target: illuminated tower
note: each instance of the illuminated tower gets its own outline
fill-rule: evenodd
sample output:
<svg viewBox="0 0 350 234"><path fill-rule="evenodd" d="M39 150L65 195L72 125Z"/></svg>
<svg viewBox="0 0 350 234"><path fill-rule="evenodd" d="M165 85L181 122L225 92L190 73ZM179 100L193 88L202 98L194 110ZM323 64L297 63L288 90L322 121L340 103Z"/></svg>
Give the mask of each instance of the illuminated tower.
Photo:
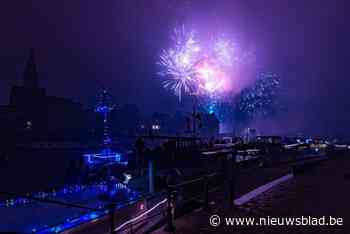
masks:
<svg viewBox="0 0 350 234"><path fill-rule="evenodd" d="M110 113L114 108L114 107L111 102L111 98L107 91L107 90L104 89L99 95L99 99L94 112L101 113L103 117L104 130L103 131L103 144L104 148L109 148L111 144L111 140L109 127L108 122L108 117Z"/></svg>
<svg viewBox="0 0 350 234"><path fill-rule="evenodd" d="M93 166L97 166L106 163L111 163L111 162L120 164L127 165L127 161L123 161L121 153L113 152L111 148L112 142L110 134L110 130L108 122L109 118L108 119L110 112L115 108L111 101L111 97L105 89L98 95L98 102L95 108L95 112L101 114L103 118L103 139L102 143L103 147L102 152L98 153L94 153L84 154L84 156L89 164Z"/></svg>

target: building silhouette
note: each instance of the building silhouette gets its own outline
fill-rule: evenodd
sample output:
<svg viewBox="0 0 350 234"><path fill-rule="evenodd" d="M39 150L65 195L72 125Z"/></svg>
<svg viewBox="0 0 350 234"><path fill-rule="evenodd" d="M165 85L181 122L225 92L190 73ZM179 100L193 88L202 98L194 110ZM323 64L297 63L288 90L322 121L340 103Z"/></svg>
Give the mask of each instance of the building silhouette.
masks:
<svg viewBox="0 0 350 234"><path fill-rule="evenodd" d="M55 142L68 141L72 142L93 143L100 142L103 136L103 120L92 110L84 109L81 104L65 98L52 96L48 95L46 89L40 86L40 70L36 62L35 53L31 48L23 73L22 84L13 86L10 93L9 104L4 106L0 106L0 136L8 142L22 143L41 142ZM164 135L184 135L187 131L185 118L190 114L179 114L172 115L159 113L155 113L151 118L145 118L145 113L141 112L136 105L128 104L115 109L111 112L110 119L110 125L112 136L131 136L139 134L146 134L153 125L159 126L158 133ZM202 113L202 128L197 132L204 136L215 136L218 132L218 120L213 116Z"/></svg>
<svg viewBox="0 0 350 234"><path fill-rule="evenodd" d="M46 89L40 86L40 78L36 61L35 60L35 54L32 48L24 69L22 85L13 86L10 93L9 105L0 107L0 117L4 122L2 123L7 130L6 132L10 132L15 135L17 142L22 141L42 141L83 140L86 135L88 126L87 111L83 109L82 105L65 98L52 96L47 95Z"/></svg>

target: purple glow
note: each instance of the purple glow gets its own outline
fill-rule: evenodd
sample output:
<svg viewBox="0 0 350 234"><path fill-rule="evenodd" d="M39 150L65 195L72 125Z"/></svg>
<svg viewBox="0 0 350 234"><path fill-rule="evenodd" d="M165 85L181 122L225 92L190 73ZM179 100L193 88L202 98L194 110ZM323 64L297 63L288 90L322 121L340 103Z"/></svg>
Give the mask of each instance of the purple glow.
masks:
<svg viewBox="0 0 350 234"><path fill-rule="evenodd" d="M183 26L174 30L174 34L172 38L172 46L162 51L160 58L159 64L161 68L159 75L166 78L163 82L163 87L173 91L178 96L180 101L182 97L183 93L188 94L194 94L202 96L217 97L230 95L236 90L239 83L238 78L241 78L237 73L246 60L247 54L240 49L230 39L221 36L208 40L201 38L195 34L193 30L187 31Z"/></svg>

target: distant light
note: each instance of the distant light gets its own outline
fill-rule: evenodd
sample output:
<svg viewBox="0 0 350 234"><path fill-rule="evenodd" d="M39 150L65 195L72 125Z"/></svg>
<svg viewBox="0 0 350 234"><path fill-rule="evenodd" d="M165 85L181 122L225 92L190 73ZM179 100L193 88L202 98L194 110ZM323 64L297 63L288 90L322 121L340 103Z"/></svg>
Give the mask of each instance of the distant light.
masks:
<svg viewBox="0 0 350 234"><path fill-rule="evenodd" d="M126 162L122 162L121 154L119 153L114 152L107 148L107 149L102 150L102 152L100 153L84 154L84 156L89 164L94 164L99 163L104 161L113 162L117 162L121 164L128 163Z"/></svg>
<svg viewBox="0 0 350 234"><path fill-rule="evenodd" d="M32 130L32 121L27 121L26 124L26 129L30 130L31 128Z"/></svg>
<svg viewBox="0 0 350 234"><path fill-rule="evenodd" d="M144 210L145 206L144 203L141 203L140 206L140 210Z"/></svg>
<svg viewBox="0 0 350 234"><path fill-rule="evenodd" d="M91 213L89 216L90 219L94 219L98 217L99 216L95 213Z"/></svg>
<svg viewBox="0 0 350 234"><path fill-rule="evenodd" d="M208 113L210 114L214 114L215 112L215 105L213 104L211 104L208 109Z"/></svg>
<svg viewBox="0 0 350 234"><path fill-rule="evenodd" d="M160 125L152 125L152 130L160 130Z"/></svg>
<svg viewBox="0 0 350 234"><path fill-rule="evenodd" d="M125 178L123 183L126 184L128 184L131 179L132 179L132 175L127 173L123 173L123 174Z"/></svg>

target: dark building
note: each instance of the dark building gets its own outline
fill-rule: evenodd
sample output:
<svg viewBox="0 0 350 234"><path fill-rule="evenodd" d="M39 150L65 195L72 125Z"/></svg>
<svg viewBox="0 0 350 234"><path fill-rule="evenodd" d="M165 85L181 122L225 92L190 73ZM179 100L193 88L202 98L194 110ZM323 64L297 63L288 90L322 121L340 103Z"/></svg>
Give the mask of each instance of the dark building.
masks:
<svg viewBox="0 0 350 234"><path fill-rule="evenodd" d="M87 136L88 123L87 118L87 114L82 105L67 99L59 97L48 96L45 89L40 87L39 80L39 74L35 60L34 51L31 50L23 75L23 85L11 87L9 106L0 107L0 117L4 122L7 127L6 131L15 132L16 137L16 141L38 140L42 141L80 140Z"/></svg>
<svg viewBox="0 0 350 234"><path fill-rule="evenodd" d="M202 125L200 130L200 134L205 137L216 137L219 133L219 126L220 124L218 119L215 114L202 113L201 116Z"/></svg>
<svg viewBox="0 0 350 234"><path fill-rule="evenodd" d="M193 119L192 113L184 113L179 111L172 115L164 113L160 113L156 112L149 118L144 118L139 127L139 131L142 133L148 134L149 130L152 130L154 134L163 135L178 136L182 136L194 133L193 132L193 121L195 121L196 127L196 133L203 137L208 137L217 136L219 132L219 122L215 115L204 113L200 113L197 118Z"/></svg>

